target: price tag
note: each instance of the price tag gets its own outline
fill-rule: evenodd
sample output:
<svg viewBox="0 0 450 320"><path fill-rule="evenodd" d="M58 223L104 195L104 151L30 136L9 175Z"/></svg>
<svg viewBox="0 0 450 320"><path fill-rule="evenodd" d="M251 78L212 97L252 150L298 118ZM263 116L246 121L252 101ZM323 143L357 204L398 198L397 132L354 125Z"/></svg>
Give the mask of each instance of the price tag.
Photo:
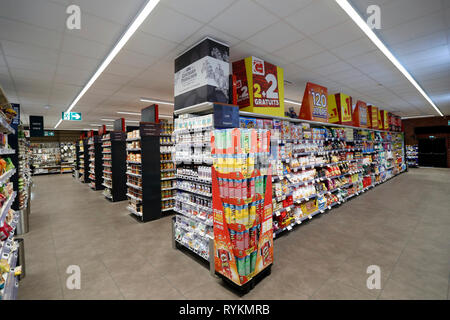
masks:
<svg viewBox="0 0 450 320"><path fill-rule="evenodd" d="M332 209L331 208L331 206L328 206L328 210Z"/></svg>
<svg viewBox="0 0 450 320"><path fill-rule="evenodd" d="M324 213L324 210L320 210L321 213Z"/></svg>
<svg viewBox="0 0 450 320"><path fill-rule="evenodd" d="M302 166L302 170L305 170L306 169L305 166Z"/></svg>
<svg viewBox="0 0 450 320"><path fill-rule="evenodd" d="M290 212L291 208L292 207L287 207L286 210L288 212Z"/></svg>
<svg viewBox="0 0 450 320"><path fill-rule="evenodd" d="M307 201L309 201L309 198L307 197L304 199Z"/></svg>
<svg viewBox="0 0 450 320"><path fill-rule="evenodd" d="M310 219L311 221L312 217L311 215L310 215L308 215L308 219Z"/></svg>
<svg viewBox="0 0 450 320"><path fill-rule="evenodd" d="M290 224L288 227L287 225L287 230L290 231L292 230L292 226Z"/></svg>

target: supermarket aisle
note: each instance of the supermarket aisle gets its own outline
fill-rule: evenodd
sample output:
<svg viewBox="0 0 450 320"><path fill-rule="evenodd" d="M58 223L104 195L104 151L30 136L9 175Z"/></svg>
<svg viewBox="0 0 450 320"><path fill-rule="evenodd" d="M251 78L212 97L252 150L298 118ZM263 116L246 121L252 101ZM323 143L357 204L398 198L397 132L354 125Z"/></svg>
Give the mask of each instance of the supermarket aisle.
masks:
<svg viewBox="0 0 450 320"><path fill-rule="evenodd" d="M275 261L271 276L260 283L243 299L448 299L450 258L450 169L414 169L407 173L399 176L330 212L298 227L275 241ZM240 297L212 277L207 269L189 256L171 248L171 230L170 217L141 225L127 215L125 202L113 204L104 200L102 195L75 181L69 175L35 177L34 197L30 219L30 231L25 237L27 275L19 289L19 299L234 299ZM66 268L70 265L79 265L81 269L81 290L66 289ZM368 265L378 265L381 269L381 290L368 290L366 286Z"/></svg>

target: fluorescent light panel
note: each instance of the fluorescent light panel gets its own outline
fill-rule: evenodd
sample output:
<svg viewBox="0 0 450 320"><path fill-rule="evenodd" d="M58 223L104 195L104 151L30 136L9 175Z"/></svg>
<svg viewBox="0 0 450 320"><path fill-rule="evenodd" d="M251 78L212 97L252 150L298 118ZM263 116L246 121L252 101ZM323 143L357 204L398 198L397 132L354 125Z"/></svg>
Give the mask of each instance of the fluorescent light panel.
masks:
<svg viewBox="0 0 450 320"><path fill-rule="evenodd" d="M420 116L409 116L401 117L402 120L407 119L425 118L432 117L436 117L433 115L422 115Z"/></svg>
<svg viewBox="0 0 450 320"><path fill-rule="evenodd" d="M141 113L130 112L126 112L120 111L116 113L120 114L135 115L139 115L140 117Z"/></svg>
<svg viewBox="0 0 450 320"><path fill-rule="evenodd" d="M74 100L69 107L66 112L70 112L97 79L107 67L128 41L153 10L160 1L161 0L149 0L145 6L137 16L117 43L88 82ZM58 127L62 120L60 120L55 127L55 129Z"/></svg>
<svg viewBox="0 0 450 320"><path fill-rule="evenodd" d="M430 104L437 112L441 116L443 116L442 112L439 109L412 76L405 68L395 57L391 52L377 36L367 24L360 16L347 0L335 0L338 4L352 19L359 27L378 48L410 82L422 95Z"/></svg>
<svg viewBox="0 0 450 320"><path fill-rule="evenodd" d="M290 104L300 105L301 106L302 104L303 103L292 100L288 99L284 99L284 102Z"/></svg>
<svg viewBox="0 0 450 320"><path fill-rule="evenodd" d="M142 102L146 102L159 104L163 104L170 105L174 106L174 103L173 102L160 100L147 98L141 98L140 101Z"/></svg>

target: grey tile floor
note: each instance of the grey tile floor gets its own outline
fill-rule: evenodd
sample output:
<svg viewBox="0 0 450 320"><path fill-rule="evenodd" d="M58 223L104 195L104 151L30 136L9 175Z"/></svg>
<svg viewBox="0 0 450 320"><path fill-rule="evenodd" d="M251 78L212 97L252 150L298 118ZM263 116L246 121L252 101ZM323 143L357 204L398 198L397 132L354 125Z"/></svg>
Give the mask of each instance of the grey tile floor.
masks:
<svg viewBox="0 0 450 320"><path fill-rule="evenodd" d="M210 276L207 268L187 254L171 248L171 223L169 217L142 225L127 214L126 202L112 203L105 200L101 194L76 181L69 175L35 176L29 234L25 234L26 267L27 274L19 288L18 299L449 299L450 241L450 169L424 169L411 170L321 216L299 226L275 242L275 260L270 277L264 279L247 295L241 296L230 290L221 281ZM78 265L81 269L81 290L68 290L65 284L69 275L65 272L69 265ZM369 276L366 272L368 265L378 265L381 271L381 289L367 289L366 282Z"/></svg>

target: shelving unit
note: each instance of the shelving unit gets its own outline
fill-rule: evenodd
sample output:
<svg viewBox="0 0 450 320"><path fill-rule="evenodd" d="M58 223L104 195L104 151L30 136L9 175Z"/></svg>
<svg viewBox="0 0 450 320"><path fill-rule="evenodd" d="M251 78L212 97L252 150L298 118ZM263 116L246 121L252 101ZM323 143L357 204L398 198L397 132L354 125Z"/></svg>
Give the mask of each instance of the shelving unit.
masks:
<svg viewBox="0 0 450 320"><path fill-rule="evenodd" d="M92 136L88 138L87 150L89 159L87 171L86 175L88 175L89 181L89 186L94 190L102 190L105 188L103 184L103 171L102 148L102 144L101 137L97 136Z"/></svg>
<svg viewBox="0 0 450 320"><path fill-rule="evenodd" d="M32 164L34 168L33 175L46 174L52 174L61 173L61 159L59 143L57 142L47 142L43 143L31 143L32 153L33 151L32 160Z"/></svg>
<svg viewBox="0 0 450 320"><path fill-rule="evenodd" d="M2 229L0 240L0 260L8 265L0 273L0 300L12 300L16 299L19 284L18 277L21 272L20 266L17 266L18 249L19 247L14 237L16 227L19 222L19 213L17 212L20 203L17 198L17 191L20 185L18 172L23 173L25 168L19 165L19 159L16 151L12 152L12 150L19 150L19 117L20 105L10 105L0 86L0 100L2 108L14 109L16 113L15 117L9 120L11 124L4 118L0 115L0 132L2 136L0 149L2 150L0 157L1 159L0 186L2 186L1 197L2 198L0 210L0 226Z"/></svg>
<svg viewBox="0 0 450 320"><path fill-rule="evenodd" d="M115 132L113 131L102 136L103 178L103 185L105 188L103 194L105 198L113 202L127 200L126 171L126 134L123 132Z"/></svg>
<svg viewBox="0 0 450 320"><path fill-rule="evenodd" d="M403 146L404 137L402 133L369 129L264 115L240 111L240 127L267 129L271 130L271 156L273 191L272 201L273 217L273 234L274 238L284 232L293 230L294 226L332 209L405 171L406 167ZM206 165L208 161L201 156L208 145L207 141L196 140L193 134L205 131L194 127L197 114L203 115L213 112L213 103L203 103L180 110L175 110L175 114L181 116L175 120L175 160L177 164L178 185L176 207L177 213L190 219L190 225L208 222L202 211L210 208L189 200L193 195L206 200L209 194L203 194L185 187L184 181L199 184L203 180L194 169L200 164ZM174 224L175 240L195 252L197 247L192 247L200 235L184 228L175 219ZM197 251L203 258L208 259L207 255ZM187 241L178 241L186 237Z"/></svg>
<svg viewBox="0 0 450 320"><path fill-rule="evenodd" d="M176 171L175 164L172 158L173 144L173 124L172 124L165 120L160 120L161 124L160 143L161 161L160 166L161 178L166 180L161 180L161 211L166 212L173 211L174 208L176 187L176 181L172 179L175 172Z"/></svg>
<svg viewBox="0 0 450 320"><path fill-rule="evenodd" d="M84 183L89 183L89 163L90 165L89 156L89 151L88 138L85 138L80 141L80 181Z"/></svg>
<svg viewBox="0 0 450 320"><path fill-rule="evenodd" d="M161 125L156 123L141 122L139 130L132 131L127 134L127 182L126 184L128 188L127 195L129 203L127 209L138 221L145 222L158 219L164 216L170 210L172 206L162 209L161 187L163 181L171 181L175 180L175 174L174 170L161 172L161 160L164 154L170 153L170 150L160 149L160 137ZM163 201L175 201L169 197ZM159 149L160 153L154 152Z"/></svg>
<svg viewBox="0 0 450 320"><path fill-rule="evenodd" d="M416 168L419 166L418 157L418 145L406 145L406 158L408 167Z"/></svg>
<svg viewBox="0 0 450 320"><path fill-rule="evenodd" d="M73 172L76 159L76 147L74 143L70 142L61 142L60 145L61 162L60 173L69 173Z"/></svg>
<svg viewBox="0 0 450 320"><path fill-rule="evenodd" d="M191 118L180 117L174 120L174 133L175 147L173 158L176 164L176 182L175 211L177 215L174 221L174 241L180 245L184 246L204 259L209 261L209 253L210 241L213 237L212 181L211 171L212 161L210 139L213 128L213 115L197 116L191 115ZM196 233L195 230L202 230Z"/></svg>

